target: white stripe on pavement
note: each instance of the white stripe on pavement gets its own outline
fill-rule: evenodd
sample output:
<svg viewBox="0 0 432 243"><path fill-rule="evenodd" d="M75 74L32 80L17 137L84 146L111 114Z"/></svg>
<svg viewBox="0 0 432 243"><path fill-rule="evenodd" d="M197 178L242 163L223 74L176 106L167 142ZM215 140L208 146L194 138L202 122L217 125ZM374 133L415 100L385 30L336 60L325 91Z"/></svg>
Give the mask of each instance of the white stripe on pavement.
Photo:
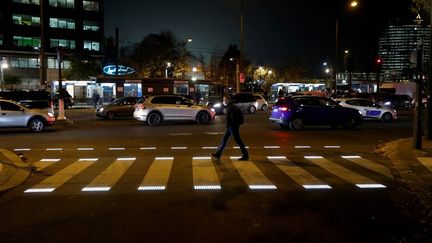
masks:
<svg viewBox="0 0 432 243"><path fill-rule="evenodd" d="M139 191L150 190L165 190L170 176L173 162L174 158L172 157L158 157L154 159L150 168L144 177L138 189Z"/></svg>
<svg viewBox="0 0 432 243"><path fill-rule="evenodd" d="M418 157L417 159L430 171L432 171L432 157Z"/></svg>
<svg viewBox="0 0 432 243"><path fill-rule="evenodd" d="M239 157L231 157L231 159L235 167L239 173L250 189L255 190L276 190L277 188L259 169L253 162L249 160L247 161L240 161L234 160L238 158Z"/></svg>
<svg viewBox="0 0 432 243"><path fill-rule="evenodd" d="M192 163L193 171L193 182L195 190L220 190L221 188L219 179L215 169L213 165L212 159L209 157L193 157Z"/></svg>
<svg viewBox="0 0 432 243"><path fill-rule="evenodd" d="M341 157L350 161L358 165L366 168L370 170L374 171L378 173L386 176L392 179L394 178L391 172L388 167L385 166L371 161L363 158L360 156L341 156Z"/></svg>
<svg viewBox="0 0 432 243"><path fill-rule="evenodd" d="M40 171L47 167L60 161L62 160L60 159L42 159L32 165L36 168L37 171Z"/></svg>

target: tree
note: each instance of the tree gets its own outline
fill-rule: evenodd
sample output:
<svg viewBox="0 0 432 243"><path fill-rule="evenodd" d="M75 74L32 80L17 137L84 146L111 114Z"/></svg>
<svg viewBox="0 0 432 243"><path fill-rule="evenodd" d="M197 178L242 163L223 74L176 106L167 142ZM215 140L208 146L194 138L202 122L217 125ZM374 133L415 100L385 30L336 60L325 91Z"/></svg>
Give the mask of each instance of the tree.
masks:
<svg viewBox="0 0 432 243"><path fill-rule="evenodd" d="M101 73L101 67L95 61L91 59L84 53L74 53L70 59L70 69L66 70L63 71L63 75L65 79L70 80L86 80L90 77L92 76L96 76Z"/></svg>
<svg viewBox="0 0 432 243"><path fill-rule="evenodd" d="M186 73L188 72L190 68L188 62L193 56L186 50L186 41L181 41L177 40L173 33L168 31L162 31L158 34L150 34L144 37L142 41L135 45L131 54L126 60L126 62L137 70L137 75L140 76L154 78L161 78L165 77L165 71L167 67L167 63L171 63L173 66L173 73L174 77L179 77L184 78Z"/></svg>

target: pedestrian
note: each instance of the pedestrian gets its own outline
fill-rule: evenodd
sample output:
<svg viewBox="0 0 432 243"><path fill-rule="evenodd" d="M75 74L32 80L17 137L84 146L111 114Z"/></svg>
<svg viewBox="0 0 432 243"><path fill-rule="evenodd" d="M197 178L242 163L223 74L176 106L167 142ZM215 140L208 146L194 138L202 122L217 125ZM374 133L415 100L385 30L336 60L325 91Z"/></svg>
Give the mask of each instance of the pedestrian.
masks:
<svg viewBox="0 0 432 243"><path fill-rule="evenodd" d="M211 156L216 159L219 160L226 145L231 135L233 136L235 141L239 146L243 155L237 160L244 161L249 159L248 152L240 136L239 130L244 121L243 113L232 101L230 96L226 95L223 99L223 104L227 107L226 116L226 131L223 137L220 145L216 153L211 153Z"/></svg>
<svg viewBox="0 0 432 243"><path fill-rule="evenodd" d="M199 104L201 100L201 94L200 90L197 90L195 93L195 98L194 96L195 100L195 104L198 105L199 105Z"/></svg>
<svg viewBox="0 0 432 243"><path fill-rule="evenodd" d="M94 107L97 108L97 107L100 97L99 93L95 90L94 90L92 98L93 98L94 103Z"/></svg>

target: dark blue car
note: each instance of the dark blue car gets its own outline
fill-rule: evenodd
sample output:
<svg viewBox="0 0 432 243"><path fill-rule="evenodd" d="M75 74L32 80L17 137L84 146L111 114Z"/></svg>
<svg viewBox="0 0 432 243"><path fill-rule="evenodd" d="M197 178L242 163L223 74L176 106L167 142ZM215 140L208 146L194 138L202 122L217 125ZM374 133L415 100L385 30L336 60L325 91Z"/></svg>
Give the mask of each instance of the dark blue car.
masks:
<svg viewBox="0 0 432 243"><path fill-rule="evenodd" d="M279 99L273 107L270 119L271 122L276 123L282 128L289 128L293 130L301 130L303 126L314 125L328 125L334 127L341 126L350 129L356 129L363 121L362 117L357 110L350 108L346 108L341 106L331 99L323 97L307 96L295 96L293 97L284 97Z"/></svg>

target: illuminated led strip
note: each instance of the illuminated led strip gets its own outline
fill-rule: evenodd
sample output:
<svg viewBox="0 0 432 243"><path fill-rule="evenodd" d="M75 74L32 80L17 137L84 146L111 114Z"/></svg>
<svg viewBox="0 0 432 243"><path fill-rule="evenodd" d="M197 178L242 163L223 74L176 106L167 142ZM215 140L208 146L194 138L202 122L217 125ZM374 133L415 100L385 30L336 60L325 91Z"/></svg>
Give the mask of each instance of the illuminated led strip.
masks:
<svg viewBox="0 0 432 243"><path fill-rule="evenodd" d="M198 185L193 187L195 188L193 189L198 190L221 190L221 186L219 185Z"/></svg>
<svg viewBox="0 0 432 243"><path fill-rule="evenodd" d="M240 147L239 146L235 146L232 148L236 149L240 149ZM248 147L250 146L245 146L246 149L250 148Z"/></svg>
<svg viewBox="0 0 432 243"><path fill-rule="evenodd" d="M265 149L278 149L281 147L279 146L264 146Z"/></svg>
<svg viewBox="0 0 432 243"><path fill-rule="evenodd" d="M15 149L13 150L15 151L31 151L31 148L17 148Z"/></svg>
<svg viewBox="0 0 432 243"><path fill-rule="evenodd" d="M341 146L335 146L332 145L328 146L324 146L324 148L341 148Z"/></svg>
<svg viewBox="0 0 432 243"><path fill-rule="evenodd" d="M89 161L94 162L100 160L97 158L80 158L79 161Z"/></svg>
<svg viewBox="0 0 432 243"><path fill-rule="evenodd" d="M162 191L166 189L166 186L139 186L138 189L138 191Z"/></svg>
<svg viewBox="0 0 432 243"><path fill-rule="evenodd" d="M267 156L267 159L271 159L269 160L274 159L288 159L284 156Z"/></svg>
<svg viewBox="0 0 432 243"><path fill-rule="evenodd" d="M40 162L58 162L62 159L41 159Z"/></svg>
<svg viewBox="0 0 432 243"><path fill-rule="evenodd" d="M311 146L295 146L296 149L302 149L311 148Z"/></svg>
<svg viewBox="0 0 432 243"><path fill-rule="evenodd" d="M323 159L323 157L321 156L304 156L305 159Z"/></svg>
<svg viewBox="0 0 432 243"><path fill-rule="evenodd" d="M209 160L212 158L210 157L193 157L194 160Z"/></svg>
<svg viewBox="0 0 432 243"><path fill-rule="evenodd" d="M241 156L231 156L230 159L237 159L241 158Z"/></svg>
<svg viewBox="0 0 432 243"><path fill-rule="evenodd" d="M28 189L23 192L25 193L45 193L52 192L56 189L54 188L31 188L33 189Z"/></svg>
<svg viewBox="0 0 432 243"><path fill-rule="evenodd" d="M92 151L95 149L93 148L79 148L76 150L83 151Z"/></svg>
<svg viewBox="0 0 432 243"><path fill-rule="evenodd" d="M114 151L121 151L126 149L124 148L109 148L109 150Z"/></svg>
<svg viewBox="0 0 432 243"><path fill-rule="evenodd" d="M218 149L218 147L214 147L208 146L210 147L202 147L202 149Z"/></svg>
<svg viewBox="0 0 432 243"><path fill-rule="evenodd" d="M173 157L156 157L155 160L172 160L175 158Z"/></svg>
<svg viewBox="0 0 432 243"><path fill-rule="evenodd" d="M87 192L101 192L108 191L112 188L110 187L85 187L80 191Z"/></svg>
<svg viewBox="0 0 432 243"><path fill-rule="evenodd" d="M382 188L386 188L386 186L381 184L356 184L356 186L363 189L367 189Z"/></svg>
<svg viewBox="0 0 432 243"><path fill-rule="evenodd" d="M341 158L348 159L359 159L362 157L360 156L341 156Z"/></svg>
<svg viewBox="0 0 432 243"><path fill-rule="evenodd" d="M64 149L62 148L48 148L45 150L50 151L61 151Z"/></svg>
<svg viewBox="0 0 432 243"><path fill-rule="evenodd" d="M140 150L154 150L157 148L155 147L141 147Z"/></svg>
<svg viewBox="0 0 432 243"><path fill-rule="evenodd" d="M127 161L136 160L136 158L117 158L118 161Z"/></svg>
<svg viewBox="0 0 432 243"><path fill-rule="evenodd" d="M278 188L274 185L249 185L249 188L253 190L275 190Z"/></svg>
<svg viewBox="0 0 432 243"><path fill-rule="evenodd" d="M184 150L188 148L183 146L179 146L177 147L171 147L172 150Z"/></svg>
<svg viewBox="0 0 432 243"><path fill-rule="evenodd" d="M332 189L332 187L328 185L301 185L306 189Z"/></svg>

